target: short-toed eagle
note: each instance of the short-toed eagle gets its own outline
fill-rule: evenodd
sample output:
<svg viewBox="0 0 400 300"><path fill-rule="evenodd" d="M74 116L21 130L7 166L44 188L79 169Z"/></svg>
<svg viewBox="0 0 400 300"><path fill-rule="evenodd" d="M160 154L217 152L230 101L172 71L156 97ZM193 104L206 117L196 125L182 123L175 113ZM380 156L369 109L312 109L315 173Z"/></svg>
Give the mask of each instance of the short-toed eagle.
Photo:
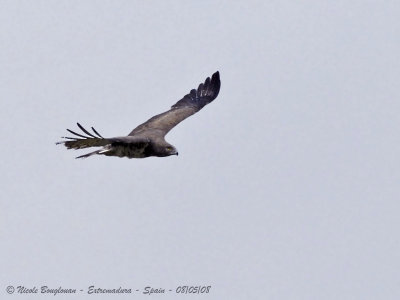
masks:
<svg viewBox="0 0 400 300"><path fill-rule="evenodd" d="M79 158L86 158L93 155L101 155L134 158L143 158L152 156L163 157L173 155L178 155L177 149L172 145L165 141L165 135L180 122L199 111L206 105L214 100L218 95L221 84L218 71L212 75L211 79L208 77L205 82L200 84L198 88L193 90L172 106L170 110L155 116L144 123L138 126L126 136L108 138L104 138L92 127L93 134L77 123L78 127L82 130L83 134L80 134L68 129L67 130L77 137L62 137L66 140L56 143L63 144L69 149L79 149L93 147L102 147L101 149L76 157Z"/></svg>

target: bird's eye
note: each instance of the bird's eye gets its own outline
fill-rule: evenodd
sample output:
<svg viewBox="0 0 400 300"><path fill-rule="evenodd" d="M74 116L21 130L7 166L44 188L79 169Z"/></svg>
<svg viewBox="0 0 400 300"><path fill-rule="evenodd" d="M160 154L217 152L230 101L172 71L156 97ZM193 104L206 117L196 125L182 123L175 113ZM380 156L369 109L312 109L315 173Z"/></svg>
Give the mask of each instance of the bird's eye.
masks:
<svg viewBox="0 0 400 300"><path fill-rule="evenodd" d="M172 150L172 147L166 147L167 150L170 151Z"/></svg>

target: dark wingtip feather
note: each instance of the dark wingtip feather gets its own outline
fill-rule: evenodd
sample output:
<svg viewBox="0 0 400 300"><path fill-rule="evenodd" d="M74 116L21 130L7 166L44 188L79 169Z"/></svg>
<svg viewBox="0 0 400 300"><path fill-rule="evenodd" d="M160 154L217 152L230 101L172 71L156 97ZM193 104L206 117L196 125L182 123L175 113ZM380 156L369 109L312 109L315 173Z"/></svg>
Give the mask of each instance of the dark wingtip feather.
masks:
<svg viewBox="0 0 400 300"><path fill-rule="evenodd" d="M91 137L96 138L96 137L89 132L82 126L78 123L77 124L78 126L83 132Z"/></svg>
<svg viewBox="0 0 400 300"><path fill-rule="evenodd" d="M87 138L89 138L85 136L77 133L69 129L67 129L67 131L75 135L86 139Z"/></svg>
<svg viewBox="0 0 400 300"><path fill-rule="evenodd" d="M212 75L212 79L214 79L220 81L220 76L219 71L217 71Z"/></svg>
<svg viewBox="0 0 400 300"><path fill-rule="evenodd" d="M99 137L103 139L104 139L95 129L94 127L91 127L92 131Z"/></svg>
<svg viewBox="0 0 400 300"><path fill-rule="evenodd" d="M221 85L219 71L216 71L212 76L211 80L211 84L213 92L214 96L213 94L214 99L218 96L220 89Z"/></svg>
<svg viewBox="0 0 400 300"><path fill-rule="evenodd" d="M188 94L182 99L172 106L173 109L185 106L189 106L196 107L197 110L199 110L209 103L213 101L217 97L219 93L221 84L220 79L219 71L216 71L211 77L207 77L204 83L202 83L199 85L197 90L191 90L189 94Z"/></svg>

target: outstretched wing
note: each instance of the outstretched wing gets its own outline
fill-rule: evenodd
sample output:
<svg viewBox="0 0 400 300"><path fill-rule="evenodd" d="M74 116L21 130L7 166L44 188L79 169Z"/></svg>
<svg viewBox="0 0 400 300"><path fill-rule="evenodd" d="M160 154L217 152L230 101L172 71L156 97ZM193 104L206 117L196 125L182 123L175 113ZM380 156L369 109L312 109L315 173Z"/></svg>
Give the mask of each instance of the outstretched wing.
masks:
<svg viewBox="0 0 400 300"><path fill-rule="evenodd" d="M84 127L77 123L78 126L86 136L82 134L77 133L69 129L66 130L70 132L77 137L61 137L67 140L58 142L55 144L63 144L69 149L80 149L92 147L100 147L110 145L117 147L128 147L141 148L147 146L151 142L150 139L143 137L137 137L127 136L108 138L103 138L92 126L91 128L95 135L87 131Z"/></svg>
<svg viewBox="0 0 400 300"><path fill-rule="evenodd" d="M146 134L150 131L154 134L164 137L169 131L179 123L188 117L202 109L206 105L214 100L218 95L221 84L218 71L212 75L211 79L208 77L205 82L200 84L197 90L194 89L175 104L174 104L169 111L160 114L153 117L144 123L135 128L129 135L130 136Z"/></svg>
<svg viewBox="0 0 400 300"><path fill-rule="evenodd" d="M103 138L92 126L91 128L95 135L92 134L83 127L78 123L77 124L78 126L86 136L82 134L77 133L69 129L66 130L70 132L77 137L61 137L67 140L58 142L55 144L63 144L69 149L79 149L91 147L97 147L104 146L111 143L110 139Z"/></svg>

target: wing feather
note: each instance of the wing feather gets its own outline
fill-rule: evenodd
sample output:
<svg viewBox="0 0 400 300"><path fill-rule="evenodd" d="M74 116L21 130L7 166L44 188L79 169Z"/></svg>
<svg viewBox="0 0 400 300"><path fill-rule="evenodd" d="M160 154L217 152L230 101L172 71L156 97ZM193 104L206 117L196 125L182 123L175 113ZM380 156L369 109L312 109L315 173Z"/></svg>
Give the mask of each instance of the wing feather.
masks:
<svg viewBox="0 0 400 300"><path fill-rule="evenodd" d="M95 129L94 127L91 127L92 130L98 137L103 138Z"/></svg>
<svg viewBox="0 0 400 300"><path fill-rule="evenodd" d="M58 142L55 144L63 144L69 149L80 149L92 147L99 147L104 146L111 143L108 139L96 138L87 138L85 139L79 139L64 141Z"/></svg>
<svg viewBox="0 0 400 300"><path fill-rule="evenodd" d="M96 138L95 136L90 133L83 127L78 123L77 124L78 126L83 132L91 137Z"/></svg>
<svg viewBox="0 0 400 300"><path fill-rule="evenodd" d="M86 138L88 138L86 136L79 134L69 129L67 129L67 131L79 137Z"/></svg>
<svg viewBox="0 0 400 300"><path fill-rule="evenodd" d="M102 137L95 131L93 127L92 128L96 134L100 136L101 137L97 137L91 134L82 126L78 123L77 122L78 127L85 133L89 136L85 136L81 134L75 132L69 129L67 129L67 131L77 136L78 137L63 137L67 141L62 141L55 143L58 144L63 144L69 149L79 149L91 147L97 147L104 146L111 143L111 139L106 139Z"/></svg>

